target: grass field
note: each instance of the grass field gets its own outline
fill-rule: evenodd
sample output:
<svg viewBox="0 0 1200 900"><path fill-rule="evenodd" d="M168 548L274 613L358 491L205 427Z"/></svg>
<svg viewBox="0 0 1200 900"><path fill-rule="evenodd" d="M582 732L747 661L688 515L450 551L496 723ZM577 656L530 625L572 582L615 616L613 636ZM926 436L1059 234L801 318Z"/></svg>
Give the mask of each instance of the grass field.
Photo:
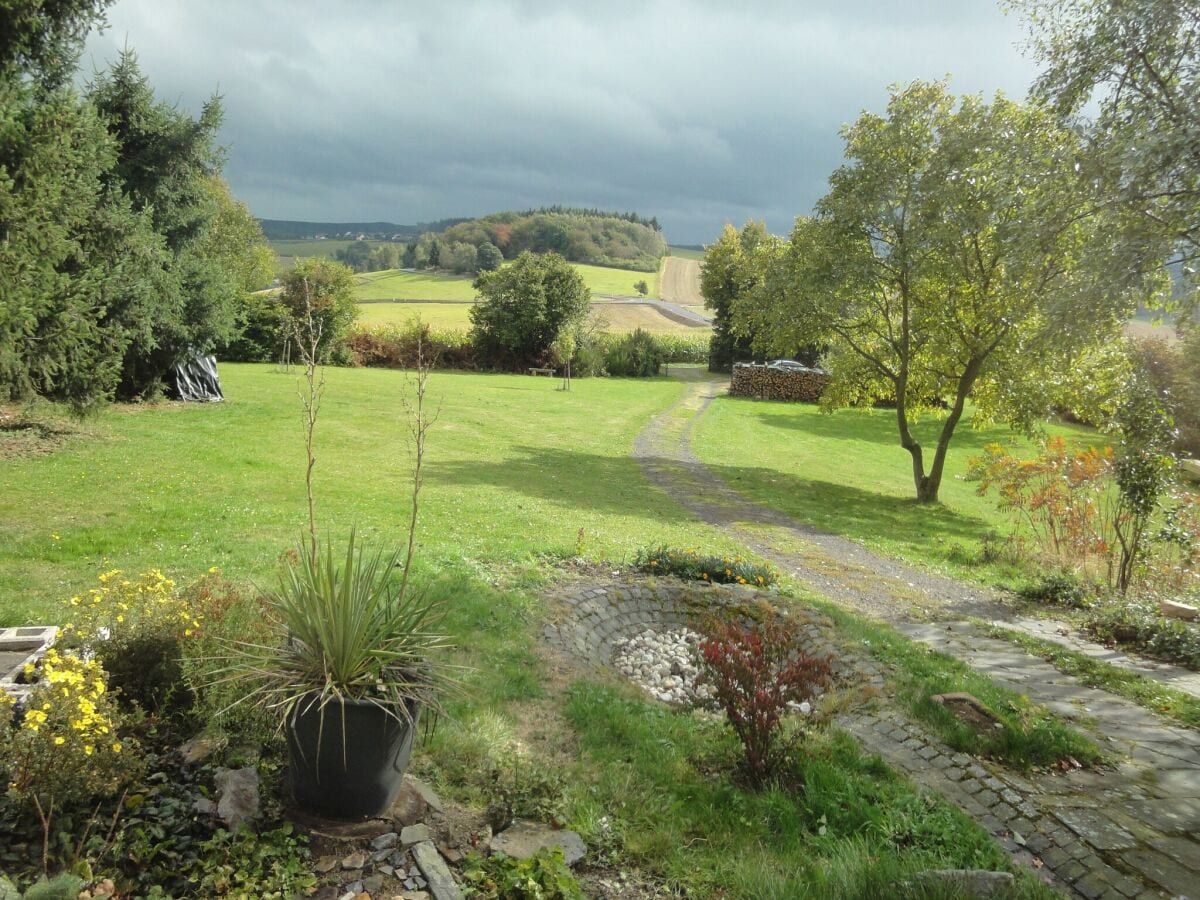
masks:
<svg viewBox="0 0 1200 900"><path fill-rule="evenodd" d="M959 426L949 452L938 506L928 507L915 503L910 454L898 445L894 412L887 410L842 410L826 416L814 405L719 397L700 421L695 433L696 450L702 459L739 491L810 524L860 541L888 555L964 577L1008 584L1025 574L1000 564L963 566L961 558L978 556L983 536L990 531L1008 533L1010 520L997 509L995 495L979 497L973 484L962 480L970 460L989 442L1013 443L1017 452L1033 450L1031 443L998 426L974 429L966 422ZM1102 443L1102 438L1089 429L1050 424L1047 431L1090 443ZM922 418L914 430L924 446L932 447L941 424L938 416Z"/></svg>
<svg viewBox="0 0 1200 900"><path fill-rule="evenodd" d="M673 256L700 261L704 259L704 252L702 251L672 246L668 248L668 255Z"/></svg>
<svg viewBox="0 0 1200 900"><path fill-rule="evenodd" d="M365 273L355 276L355 296L361 300L373 299L460 300L473 300L477 295L473 287L473 277L429 274L396 270L385 270L380 272Z"/></svg>
<svg viewBox="0 0 1200 900"><path fill-rule="evenodd" d="M396 269L356 275L356 296L360 299L396 299L471 300L476 296L471 277L408 272ZM633 286L638 280L645 280L650 288L650 297L658 296L658 274L580 264L572 264L580 273L593 294L618 294L628 296L638 296Z"/></svg>
<svg viewBox="0 0 1200 900"><path fill-rule="evenodd" d="M263 366L224 364L220 371L228 402L221 404L124 406L110 408L56 453L0 461L0 593L9 599L2 613L7 622L41 617L54 601L87 584L101 567L111 564L135 570L164 565L186 579L216 564L238 578L259 578L297 537L304 517L297 379ZM652 542L728 544L714 530L694 524L646 481L628 452L634 435L651 415L680 395L682 384L665 378L648 380L586 379L564 394L553 379L437 372L430 381L432 400L442 411L431 435L421 555L430 561L469 560L471 566L504 565L553 548L573 552L581 528L589 555L619 560ZM400 408L404 379L397 371L330 368L318 437L320 518L333 533L345 533L354 523L367 536L396 534L403 519L406 431Z"/></svg>

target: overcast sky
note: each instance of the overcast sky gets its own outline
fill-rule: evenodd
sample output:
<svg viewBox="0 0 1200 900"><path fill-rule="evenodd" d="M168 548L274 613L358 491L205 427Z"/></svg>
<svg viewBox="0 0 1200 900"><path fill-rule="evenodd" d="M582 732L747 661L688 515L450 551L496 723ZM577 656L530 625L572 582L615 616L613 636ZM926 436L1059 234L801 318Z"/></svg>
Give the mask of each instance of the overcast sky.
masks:
<svg viewBox="0 0 1200 900"><path fill-rule="evenodd" d="M108 29L90 37L82 66L103 67L124 45L134 49L160 97L193 111L216 90L224 97L228 179L237 195L260 217L313 220L414 222L559 203L656 214L672 243L709 243L726 223L762 218L778 233L811 208L843 154L838 129L865 109L882 111L889 84L951 75L955 91L1024 95L1036 70L1020 52L1021 22L1002 13L996 0L823 0L816 2L697 0L692 2L523 0L351 3L119 0L110 11Z"/></svg>

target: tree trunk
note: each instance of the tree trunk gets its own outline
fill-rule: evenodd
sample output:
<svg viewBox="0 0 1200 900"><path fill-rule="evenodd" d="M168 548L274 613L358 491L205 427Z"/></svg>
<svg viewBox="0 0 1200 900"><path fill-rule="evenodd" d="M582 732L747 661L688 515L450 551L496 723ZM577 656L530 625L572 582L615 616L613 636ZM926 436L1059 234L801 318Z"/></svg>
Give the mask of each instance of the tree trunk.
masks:
<svg viewBox="0 0 1200 900"><path fill-rule="evenodd" d="M909 452L912 458L913 474L918 500L922 500L922 491L925 480L923 453L923 449L910 431L907 419L907 387L904 379L897 379L896 384L896 414L901 446Z"/></svg>
<svg viewBox="0 0 1200 900"><path fill-rule="evenodd" d="M982 360L972 359L967 365L959 379L954 404L942 428L928 475L917 480L917 498L919 503L937 503L948 449L954 432L963 415L966 400L982 366Z"/></svg>

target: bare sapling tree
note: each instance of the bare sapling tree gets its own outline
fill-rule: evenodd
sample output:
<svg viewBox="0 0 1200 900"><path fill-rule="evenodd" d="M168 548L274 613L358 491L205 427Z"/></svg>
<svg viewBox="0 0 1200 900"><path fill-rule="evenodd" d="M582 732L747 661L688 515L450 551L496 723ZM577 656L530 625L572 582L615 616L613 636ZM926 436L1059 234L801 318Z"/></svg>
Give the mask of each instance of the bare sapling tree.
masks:
<svg viewBox="0 0 1200 900"><path fill-rule="evenodd" d="M412 461L412 473L407 544L397 602L403 601L408 586L412 560L414 552L423 475L422 471L428 431L436 422L440 414L440 407L431 414L427 412L426 401L428 380L436 359L427 355L422 333L418 331L414 374L412 378L414 387L412 399L406 396L404 402L411 439L409 450Z"/></svg>
<svg viewBox="0 0 1200 900"><path fill-rule="evenodd" d="M319 353L323 329L323 322L314 316L312 288L306 277L302 282L304 304L301 317L293 321L293 336L304 366L303 382L298 389L304 412L306 462L305 477L308 523L308 541L310 558L315 563L317 556L317 532L313 483L316 460L314 442L315 429L326 384Z"/></svg>

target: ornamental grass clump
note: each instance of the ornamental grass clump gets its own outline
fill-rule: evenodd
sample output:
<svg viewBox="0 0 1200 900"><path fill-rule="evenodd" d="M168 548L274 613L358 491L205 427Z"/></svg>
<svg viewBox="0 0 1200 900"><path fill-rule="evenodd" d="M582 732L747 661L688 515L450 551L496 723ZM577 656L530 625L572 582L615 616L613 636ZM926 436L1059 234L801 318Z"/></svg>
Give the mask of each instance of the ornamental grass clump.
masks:
<svg viewBox="0 0 1200 900"><path fill-rule="evenodd" d="M714 688L716 700L743 747L743 772L752 787L762 787L776 775L792 744L783 735L784 718L790 709L812 701L830 681L831 667L829 659L810 656L801 651L799 628L791 620L773 617L759 623L747 624L733 621L711 620L703 623L699 651L702 680Z"/></svg>
<svg viewBox="0 0 1200 900"><path fill-rule="evenodd" d="M729 583L761 587L769 587L777 581L777 574L771 567L750 561L740 556L732 557L699 554L695 549L684 550L660 546L641 550L635 556L634 565L638 570L649 574L668 575L690 580L697 580L712 583Z"/></svg>
<svg viewBox="0 0 1200 900"><path fill-rule="evenodd" d="M338 558L328 543L314 556L301 551L284 564L278 588L264 598L264 611L275 639L268 643L238 643L234 662L219 681L250 679L250 688L241 700L284 713L280 721L315 704L319 709L334 701L366 700L407 722L417 707L435 715L441 711L439 696L453 680L447 668L436 663L435 654L449 644L438 628L444 611L439 603L427 601L420 592L400 589L393 574L405 569L401 552L363 551L352 529L343 558Z"/></svg>

